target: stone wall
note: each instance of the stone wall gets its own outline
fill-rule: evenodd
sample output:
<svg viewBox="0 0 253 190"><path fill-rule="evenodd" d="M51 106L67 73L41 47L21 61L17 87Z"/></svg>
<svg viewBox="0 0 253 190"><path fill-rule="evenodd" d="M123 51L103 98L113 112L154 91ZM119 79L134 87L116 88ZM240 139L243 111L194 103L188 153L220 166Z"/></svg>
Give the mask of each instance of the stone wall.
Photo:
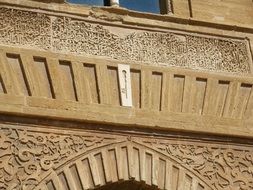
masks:
<svg viewBox="0 0 253 190"><path fill-rule="evenodd" d="M252 136L253 132L252 124L253 120L252 110L253 106L252 85L252 44L253 36L250 28L233 27L233 31L225 25L211 25L207 27L200 22L198 26L178 23L174 19L166 23L161 16L138 14L134 16L125 15L126 11L113 8L93 8L55 4L51 7L47 4L41 3L27 4L26 0L14 5L1 0L0 14L1 20L0 30L1 88L1 104L0 111L8 113L68 119L106 123L155 127L166 129L190 131L241 136ZM125 84L132 86L131 91L132 107L125 107L122 101L124 88L119 85L119 64L129 65L129 75L131 79ZM32 7L37 7L36 12Z"/></svg>
<svg viewBox="0 0 253 190"><path fill-rule="evenodd" d="M208 9L196 19L196 1L174 1L175 15L157 15L136 12L114 7L104 7L100 8L54 3L45 3L23 0L0 0L0 189L34 190L67 190L92 189L103 190L124 187L124 183L136 189L203 190L253 190L253 154L252 142L253 130L253 76L252 69L253 27L240 24L237 20L229 22L229 15L222 20L217 9ZM131 102L125 107L122 96L131 96ZM181 2L182 12L178 14L176 4ZM184 12L191 2L192 12ZM244 24L252 22L241 17ZM217 18L207 17L215 13ZM246 0L242 4L240 10L246 5ZM219 5L226 6L223 0Z"/></svg>
<svg viewBox="0 0 253 190"><path fill-rule="evenodd" d="M239 0L241 1L235 0L204 0L206 1L200 0L173 0L175 17L176 16L189 18L190 16L192 19L201 20L218 23L222 23L240 25L245 25L252 26L253 22L253 4L252 0Z"/></svg>
<svg viewBox="0 0 253 190"><path fill-rule="evenodd" d="M107 184L121 183L125 181L136 181L146 185L146 189L158 189L178 190L185 189L198 190L225 190L229 189L248 190L253 188L252 184L253 150L252 145L228 142L230 140L213 139L209 136L208 140L199 136L197 140L189 137L176 135L172 133L162 133L156 132L156 135L140 134L135 132L113 131L111 126L104 126L111 131L93 130L84 129L87 127L95 129L95 126L84 124L78 126L74 124L63 124L65 128L59 127L56 129L51 129L40 124L31 126L22 124L12 123L6 124L0 123L0 146L1 150L0 177L0 188L7 189L26 189L57 190L68 189L72 190L77 189L94 189L101 188ZM96 127L103 128L102 125Z"/></svg>

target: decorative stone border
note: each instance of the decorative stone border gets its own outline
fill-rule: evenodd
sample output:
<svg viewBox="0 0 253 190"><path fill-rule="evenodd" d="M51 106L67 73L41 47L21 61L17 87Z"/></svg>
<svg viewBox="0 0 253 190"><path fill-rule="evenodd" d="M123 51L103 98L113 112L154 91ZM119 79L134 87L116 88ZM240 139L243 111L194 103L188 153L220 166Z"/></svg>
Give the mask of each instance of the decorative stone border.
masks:
<svg viewBox="0 0 253 190"><path fill-rule="evenodd" d="M0 129L0 146L1 150L0 159L0 188L9 189L48 189L48 187L53 185L56 189L63 189L64 184L68 184L71 189L75 187L81 186L85 189L92 189L112 182L132 180L141 181L149 185L157 186L161 189L180 189L191 186L193 190L201 189L210 190L224 190L229 189L248 190L253 188L252 173L253 162L252 147L243 145L222 145L218 143L203 141L196 141L188 139L186 143L183 139L150 137L142 135L110 133L82 130L76 131L59 129L55 130L35 127L36 129L24 125L20 126L1 124ZM79 176L74 175L76 172Z"/></svg>
<svg viewBox="0 0 253 190"><path fill-rule="evenodd" d="M57 52L88 56L97 56L137 63L142 64L162 66L166 67L171 66L186 68L219 72L243 74L251 73L251 61L248 44L247 40L240 40L207 36L195 36L188 34L178 34L170 32L163 33L161 32L149 32L137 31L122 37L114 32L99 24L91 24L85 21L63 16L51 16L47 14L20 10L13 8L0 7L0 43L4 45L17 46L27 48L32 48Z"/></svg>

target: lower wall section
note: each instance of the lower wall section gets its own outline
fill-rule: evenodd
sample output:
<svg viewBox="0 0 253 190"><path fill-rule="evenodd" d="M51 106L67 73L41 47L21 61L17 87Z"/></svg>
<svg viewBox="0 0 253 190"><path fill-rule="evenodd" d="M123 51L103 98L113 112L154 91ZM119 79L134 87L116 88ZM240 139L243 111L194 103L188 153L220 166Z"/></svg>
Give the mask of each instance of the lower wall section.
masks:
<svg viewBox="0 0 253 190"><path fill-rule="evenodd" d="M226 139L226 141L221 141L217 138L207 140L200 136L197 141L195 136L174 135L171 133L163 133L154 135L154 130L151 135L148 129L146 132L123 130L114 131L113 127L105 126L98 126L96 127L107 129L106 131L91 129L89 124L82 124L78 127L72 128L77 125L73 123L63 123L64 128L57 126L51 126L59 122L55 121L47 124L47 126L33 124L41 122L38 119L28 124L22 121L9 123L1 122L0 127L0 189L24 189L51 190L100 189L107 188L110 183L114 187L122 187L122 183L141 184L147 189L190 190L204 190L208 189L221 190L234 189L247 190L252 189L253 180L252 176L253 160L253 147L250 143L246 144L242 144L232 139Z"/></svg>

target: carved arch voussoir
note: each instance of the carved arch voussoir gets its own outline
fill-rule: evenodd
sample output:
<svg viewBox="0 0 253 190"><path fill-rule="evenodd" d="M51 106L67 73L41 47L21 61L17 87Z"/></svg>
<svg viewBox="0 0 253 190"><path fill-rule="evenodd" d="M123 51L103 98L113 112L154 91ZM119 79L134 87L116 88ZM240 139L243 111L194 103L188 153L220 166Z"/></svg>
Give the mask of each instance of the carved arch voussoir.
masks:
<svg viewBox="0 0 253 190"><path fill-rule="evenodd" d="M0 125L0 189L13 190L29 190L34 189L49 190L61 189L61 183L69 185L73 189L81 189L94 188L115 182L122 182L130 180L145 183L156 188L173 190L190 189L238 190L248 190L253 189L253 150L252 146L239 144L236 146L209 142L189 140L170 138L161 138L146 136L133 135L130 137L125 134L88 131L79 129L78 133L74 130L58 130L35 128L11 125Z"/></svg>
<svg viewBox="0 0 253 190"><path fill-rule="evenodd" d="M200 189L207 190L205 189L212 190L211 185L195 173L182 166L171 157L151 148L132 141L125 141L127 142L113 144L97 148L77 156L56 167L48 172L48 176L43 179L39 185L35 188L36 190L53 189L58 190L65 189L65 186L68 186L68 189L94 189L105 185L109 183L113 183L121 181L127 181L132 180L144 183L150 186L158 187L160 189L176 190L189 189L196 190Z"/></svg>

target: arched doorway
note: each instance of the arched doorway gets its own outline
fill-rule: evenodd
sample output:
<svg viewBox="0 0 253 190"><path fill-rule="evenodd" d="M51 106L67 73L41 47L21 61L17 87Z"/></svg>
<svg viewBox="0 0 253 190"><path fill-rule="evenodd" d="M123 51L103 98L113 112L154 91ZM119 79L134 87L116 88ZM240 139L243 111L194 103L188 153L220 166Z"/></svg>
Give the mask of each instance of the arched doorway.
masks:
<svg viewBox="0 0 253 190"><path fill-rule="evenodd" d="M188 169L178 163L171 157L151 148L135 142L129 141L127 142L112 144L97 148L91 150L74 157L48 171L39 184L35 189L38 190L76 190L95 189L99 190L114 189L127 189L136 190L145 189L150 190L157 189L180 190L208 190L212 189L209 183L195 172Z"/></svg>
<svg viewBox="0 0 253 190"><path fill-rule="evenodd" d="M96 188L96 190L155 190L159 189L157 187L148 185L144 183L133 181L135 180L128 180L130 181L125 181L113 183L107 185L101 186L103 187Z"/></svg>

